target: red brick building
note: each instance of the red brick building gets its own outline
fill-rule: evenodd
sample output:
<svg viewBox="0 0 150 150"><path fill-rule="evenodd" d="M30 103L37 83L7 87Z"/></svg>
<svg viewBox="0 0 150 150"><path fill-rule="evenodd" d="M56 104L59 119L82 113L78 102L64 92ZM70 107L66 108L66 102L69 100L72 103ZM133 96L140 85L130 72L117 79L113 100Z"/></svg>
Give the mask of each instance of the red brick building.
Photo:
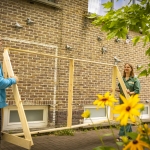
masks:
<svg viewBox="0 0 150 150"><path fill-rule="evenodd" d="M0 2L1 17L0 22L0 34L3 40L3 47L9 47L19 49L27 50L75 59L79 59L110 64L114 64L114 58L115 56L122 61L117 65L122 73L124 63L128 62L133 64L136 74L140 73L136 71L137 65L147 64L149 60L145 55L145 51L148 47L148 45L144 48L142 43L138 43L135 47L132 43L126 44L124 40L115 43L115 39L107 41L105 33L101 32L99 28L93 26L90 20L85 17L88 11L88 0L58 0L49 2L49 5L40 3L36 1L24 0L4 0ZM69 75L69 60L60 58L47 57L35 54L24 53L17 51L10 51L10 58L14 71L19 77L20 81L18 84L19 90L27 116L29 122L29 126L34 128L39 127L54 126L66 126L67 114L68 89ZM73 96L73 124L79 124L83 122L81 115L85 107L92 107L92 102L96 99L96 95L99 93L103 94L110 89L112 77L112 66L108 65L76 61L75 61ZM19 128L16 108L11 88L7 90L7 99L9 106L4 109L4 130ZM149 77L140 77L141 87L142 87L140 97L143 102L150 99ZM150 116L149 111L149 104L146 104L145 117L147 120ZM137 34L130 32L129 36L131 38ZM102 47L107 49L107 53L102 53ZM30 18L34 23L28 23ZM16 23L20 23L21 27L18 27ZM99 36L102 40L98 40ZM1 53L4 51L1 48ZM95 109L91 110L95 112ZM101 116L103 118L105 114Z"/></svg>

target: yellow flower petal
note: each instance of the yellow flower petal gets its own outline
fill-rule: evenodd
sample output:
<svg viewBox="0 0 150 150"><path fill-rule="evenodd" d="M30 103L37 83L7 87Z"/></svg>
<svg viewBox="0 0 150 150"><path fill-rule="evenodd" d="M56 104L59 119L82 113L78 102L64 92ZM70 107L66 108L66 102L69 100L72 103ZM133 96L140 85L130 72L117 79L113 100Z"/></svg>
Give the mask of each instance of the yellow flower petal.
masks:
<svg viewBox="0 0 150 150"><path fill-rule="evenodd" d="M121 95L120 96L121 100L125 103L127 103L127 101L125 97Z"/></svg>

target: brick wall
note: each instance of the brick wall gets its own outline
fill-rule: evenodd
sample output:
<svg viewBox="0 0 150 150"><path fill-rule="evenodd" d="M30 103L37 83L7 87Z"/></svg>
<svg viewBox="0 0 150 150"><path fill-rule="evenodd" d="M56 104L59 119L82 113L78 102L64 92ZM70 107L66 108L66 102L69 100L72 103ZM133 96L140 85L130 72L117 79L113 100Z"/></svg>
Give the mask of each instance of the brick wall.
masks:
<svg viewBox="0 0 150 150"><path fill-rule="evenodd" d="M106 40L106 35L100 31L100 29L92 26L91 21L84 17L87 11L87 0L73 0L75 1L67 0L58 0L58 3L61 5L62 9L58 9L38 3L31 4L26 0L4 0L0 2L1 9L0 32L3 39L3 47L9 47L40 52L55 55L71 58L94 61L111 64L114 64L114 56L117 56L121 61L119 64L120 71L122 72L124 63L127 62L133 64L136 74L139 74L136 70L137 65L145 64L149 61L145 56L145 51L148 45L144 48L142 43L138 43L137 46L132 47L132 43L127 44L122 40L118 43L114 42L114 39L109 41ZM53 101L56 96L56 125L62 124L65 125L67 118L68 83L69 73L69 60L64 59L48 57L35 54L31 55L32 54L11 51L10 56L14 71L19 76L20 80L18 84L19 90L24 104L35 105L50 105L49 119L50 123L53 121L52 115L53 111ZM83 106L90 104L96 99L96 94L100 93L103 94L110 89L111 83L112 66L108 65L102 65L84 62L75 61L74 84L74 89L73 120L73 124L79 124L81 117L80 115L83 110ZM140 96L142 100L149 100L150 94L149 84L150 78L140 78L142 89ZM7 92L7 99L10 105L14 105L14 100L10 88ZM27 25L25 20L29 17L34 21L34 25ZM17 30L14 26L16 21L24 27ZM101 49L103 46L107 48L108 52L106 54L102 54ZM70 50L66 50L66 46L67 44L73 48ZM97 38L99 35L103 40L98 42ZM131 32L128 36L132 37L136 34ZM0 57L2 62L2 54ZM4 51L1 48L1 53Z"/></svg>

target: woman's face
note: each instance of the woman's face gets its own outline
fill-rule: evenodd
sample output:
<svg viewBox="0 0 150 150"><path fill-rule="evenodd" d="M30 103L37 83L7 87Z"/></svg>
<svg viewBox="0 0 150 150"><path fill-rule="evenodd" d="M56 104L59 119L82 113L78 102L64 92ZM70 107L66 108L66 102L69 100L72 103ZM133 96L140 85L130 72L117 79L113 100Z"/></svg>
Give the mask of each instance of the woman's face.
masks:
<svg viewBox="0 0 150 150"><path fill-rule="evenodd" d="M126 64L124 67L125 74L126 73L130 73L132 71L132 67L131 69L130 65Z"/></svg>

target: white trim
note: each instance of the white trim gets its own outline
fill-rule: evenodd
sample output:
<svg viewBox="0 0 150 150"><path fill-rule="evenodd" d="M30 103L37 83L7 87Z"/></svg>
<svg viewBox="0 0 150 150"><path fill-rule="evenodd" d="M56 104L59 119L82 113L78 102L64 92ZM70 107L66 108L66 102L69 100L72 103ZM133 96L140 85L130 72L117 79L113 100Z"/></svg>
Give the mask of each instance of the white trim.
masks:
<svg viewBox="0 0 150 150"><path fill-rule="evenodd" d="M24 110L43 110L43 120L41 121L30 121L28 122L29 128L37 128L46 127L48 122L48 106L24 106ZM10 123L9 121L10 119L10 111L13 110L17 110L17 107L15 106L8 106L4 108L3 111L4 113L3 118L4 116L3 122L3 126L2 130L9 130L16 129L20 129L22 128L21 123L21 122Z"/></svg>
<svg viewBox="0 0 150 150"><path fill-rule="evenodd" d="M31 41L21 39L11 38L7 37L3 37L2 40L6 40L10 41L23 43L30 44L37 45L45 47L58 48L57 46L47 44L43 43L42 43Z"/></svg>
<svg viewBox="0 0 150 150"><path fill-rule="evenodd" d="M90 119L88 118L84 118L84 123L91 123L91 119L94 124L94 122L103 121L107 121L107 119L108 121L107 116L103 116L105 117L91 117ZM96 106L92 105L88 105L84 106L84 111L88 109L89 109L90 112L90 108L92 108L96 109ZM110 107L107 107L108 108L108 112L105 113L108 113L108 118L110 118ZM98 109L104 109L105 107L101 107Z"/></svg>

